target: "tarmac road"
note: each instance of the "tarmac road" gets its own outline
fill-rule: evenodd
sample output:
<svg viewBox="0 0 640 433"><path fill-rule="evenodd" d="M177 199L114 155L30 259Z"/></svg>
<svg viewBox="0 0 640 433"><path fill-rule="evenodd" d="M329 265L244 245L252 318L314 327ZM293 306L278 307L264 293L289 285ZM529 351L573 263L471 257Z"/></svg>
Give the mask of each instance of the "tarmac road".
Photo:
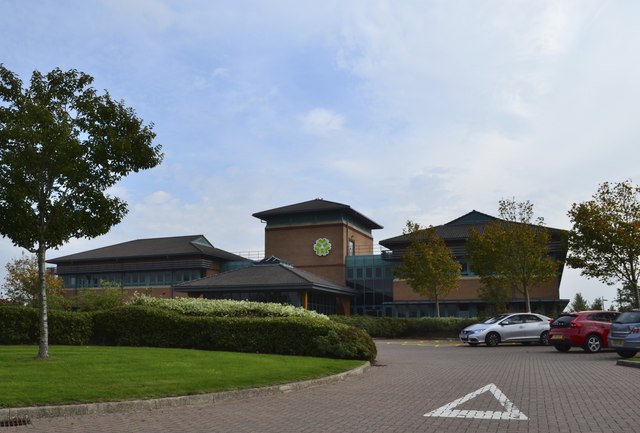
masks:
<svg viewBox="0 0 640 433"><path fill-rule="evenodd" d="M338 382L272 396L256 397L211 404L131 412L37 419L27 426L0 428L0 432L161 432L165 433L226 432L328 433L333 432L445 432L468 433L509 432L598 433L610 432L629 433L640 431L639 411L640 369L615 365L619 357L612 351L590 354L574 348L569 353L560 353L548 346L501 345L495 348L468 346L449 341L411 341L381 340L376 343L379 351L377 364L362 375Z"/></svg>

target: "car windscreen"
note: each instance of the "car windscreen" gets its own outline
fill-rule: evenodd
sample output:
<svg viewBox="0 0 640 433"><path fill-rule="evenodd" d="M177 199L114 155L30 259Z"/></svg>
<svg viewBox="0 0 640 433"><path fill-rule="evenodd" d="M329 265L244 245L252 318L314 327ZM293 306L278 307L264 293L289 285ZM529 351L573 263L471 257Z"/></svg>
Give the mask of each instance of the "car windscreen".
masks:
<svg viewBox="0 0 640 433"><path fill-rule="evenodd" d="M618 316L614 323L640 323L640 311L627 311Z"/></svg>
<svg viewBox="0 0 640 433"><path fill-rule="evenodd" d="M559 327L569 326L568 325L578 316L570 315L564 315L557 318L552 322L552 326Z"/></svg>
<svg viewBox="0 0 640 433"><path fill-rule="evenodd" d="M483 322L485 324L491 324L496 323L501 320L511 315L508 314L504 314L500 315L494 316L490 318Z"/></svg>

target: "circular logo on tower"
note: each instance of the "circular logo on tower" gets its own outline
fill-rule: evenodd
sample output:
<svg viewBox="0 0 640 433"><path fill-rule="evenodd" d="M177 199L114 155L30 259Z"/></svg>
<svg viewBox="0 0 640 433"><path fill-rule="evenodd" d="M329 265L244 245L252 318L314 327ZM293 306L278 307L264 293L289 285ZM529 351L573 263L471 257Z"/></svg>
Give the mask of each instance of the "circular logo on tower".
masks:
<svg viewBox="0 0 640 433"><path fill-rule="evenodd" d="M320 238L316 240L314 244L313 249L316 255L320 256L324 256L328 255L331 249L331 244L328 239L324 238Z"/></svg>

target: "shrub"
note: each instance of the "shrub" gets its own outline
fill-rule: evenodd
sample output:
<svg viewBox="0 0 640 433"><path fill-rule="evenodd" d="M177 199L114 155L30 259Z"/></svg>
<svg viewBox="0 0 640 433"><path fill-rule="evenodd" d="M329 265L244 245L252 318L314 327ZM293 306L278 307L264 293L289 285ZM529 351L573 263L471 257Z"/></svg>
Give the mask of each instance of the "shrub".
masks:
<svg viewBox="0 0 640 433"><path fill-rule="evenodd" d="M260 317L228 317L185 315L171 310L148 306L127 305L91 313L55 311L49 312L49 343L72 345L96 344L101 345L166 347L258 353L328 357L347 359L359 359L373 361L376 355L376 348L370 336L362 330L329 320L324 316ZM39 314L37 309L24 307L0 307L0 344L32 344L38 342Z"/></svg>
<svg viewBox="0 0 640 433"><path fill-rule="evenodd" d="M48 312L49 344L66 345L85 345L90 342L93 331L93 324L91 314L87 313L75 313L57 310Z"/></svg>
<svg viewBox="0 0 640 433"><path fill-rule="evenodd" d="M243 352L332 357L336 358L373 360L376 356L374 343L367 334L359 330L324 319L309 317L230 317L188 316L168 310L146 306L130 305L122 307L94 313L94 344L144 346L172 347Z"/></svg>
<svg viewBox="0 0 640 433"><path fill-rule="evenodd" d="M81 289L76 297L74 297L72 301L74 306L80 311L86 312L104 310L118 307L124 305L124 292L122 287L103 285L101 289L88 289L90 288Z"/></svg>
<svg viewBox="0 0 640 433"><path fill-rule="evenodd" d="M407 336L423 338L457 338L461 330L468 326L477 322L477 318L466 318L448 317L444 318L428 317L424 317L419 319L407 319Z"/></svg>
<svg viewBox="0 0 640 433"><path fill-rule="evenodd" d="M289 305L273 303L195 298L182 297L170 299L153 297L136 293L128 303L130 305L148 306L161 308L175 311L185 315L196 316L241 317L289 317L293 316L302 317L309 317L327 319L327 317L318 313Z"/></svg>
<svg viewBox="0 0 640 433"><path fill-rule="evenodd" d="M453 317L441 318L424 317L419 319L396 318L384 317L362 316L355 315L353 316L331 316L331 320L363 329L369 333L372 337L379 338L401 338L405 337L418 338L456 338L461 330L467 326L477 322L477 318L457 318Z"/></svg>
<svg viewBox="0 0 640 433"><path fill-rule="evenodd" d="M406 336L408 327L406 319L401 319L384 317L382 318L370 316L358 315L353 315L351 316L331 316L331 320L351 326L354 326L363 329L373 337L382 338L396 338Z"/></svg>
<svg viewBox="0 0 640 433"><path fill-rule="evenodd" d="M354 327L348 326L344 326L339 328L330 329L327 335L317 337L315 341L320 351L332 357L343 359L363 359L373 362L377 354L377 349L370 336L364 330Z"/></svg>
<svg viewBox="0 0 640 433"><path fill-rule="evenodd" d="M38 323L39 317L37 309L33 308L18 306L8 307L0 306L0 344L32 344L38 340Z"/></svg>
<svg viewBox="0 0 640 433"><path fill-rule="evenodd" d="M37 308L23 307L0 307L0 344L33 344L39 341L39 312ZM48 315L49 343L54 344L60 344L79 345L88 343L93 332L91 316L87 314L79 314L56 310L51 310Z"/></svg>

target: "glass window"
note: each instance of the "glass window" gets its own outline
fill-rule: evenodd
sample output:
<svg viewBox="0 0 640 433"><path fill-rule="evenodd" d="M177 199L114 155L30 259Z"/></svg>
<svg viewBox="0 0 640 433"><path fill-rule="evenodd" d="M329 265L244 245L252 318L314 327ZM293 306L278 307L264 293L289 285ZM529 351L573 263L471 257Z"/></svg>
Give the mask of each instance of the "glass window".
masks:
<svg viewBox="0 0 640 433"><path fill-rule="evenodd" d="M577 316L573 315L563 315L559 317L553 322L552 321L552 326L559 327L565 327L569 325Z"/></svg>
<svg viewBox="0 0 640 433"><path fill-rule="evenodd" d="M640 321L640 311L629 311L621 314L615 321L617 323L639 323Z"/></svg>

